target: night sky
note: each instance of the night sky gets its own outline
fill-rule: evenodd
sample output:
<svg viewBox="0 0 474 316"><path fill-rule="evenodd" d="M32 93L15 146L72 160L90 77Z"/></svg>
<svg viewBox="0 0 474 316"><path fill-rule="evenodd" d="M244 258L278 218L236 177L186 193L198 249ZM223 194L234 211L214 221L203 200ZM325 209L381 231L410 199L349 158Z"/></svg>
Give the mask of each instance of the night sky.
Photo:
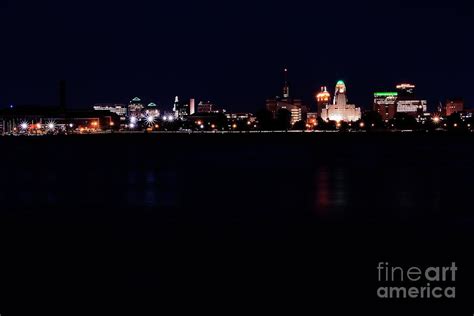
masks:
<svg viewBox="0 0 474 316"><path fill-rule="evenodd" d="M157 103L160 107L170 109L175 95L213 101L224 108L234 111L253 111L264 106L265 99L281 93L282 68L289 67L293 96L301 97L314 107L313 93L322 85L328 85L332 92L338 78L347 81L349 100L366 108L371 105L374 90L390 90L397 82L408 81L417 84L418 96L428 98L433 107L437 101L452 97L464 97L469 107L474 107L474 91L471 87L473 67L473 4L468 1L453 0L445 4L437 4L432 1L355 1L251 0L150 1L72 0L66 1L0 0L1 57L0 80L0 105L17 104L58 104L57 88L60 78L68 81L68 104L75 107L89 107L96 103L125 103L135 96Z"/></svg>

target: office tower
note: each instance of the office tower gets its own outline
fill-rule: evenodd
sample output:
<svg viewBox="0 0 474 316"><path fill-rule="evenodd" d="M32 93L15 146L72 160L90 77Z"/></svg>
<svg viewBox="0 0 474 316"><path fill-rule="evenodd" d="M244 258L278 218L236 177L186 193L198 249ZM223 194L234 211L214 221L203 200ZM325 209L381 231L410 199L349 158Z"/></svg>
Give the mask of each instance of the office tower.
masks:
<svg viewBox="0 0 474 316"><path fill-rule="evenodd" d="M374 99L373 110L380 114L381 118L386 122L394 118L397 111L397 106L398 92L375 92L374 95Z"/></svg>

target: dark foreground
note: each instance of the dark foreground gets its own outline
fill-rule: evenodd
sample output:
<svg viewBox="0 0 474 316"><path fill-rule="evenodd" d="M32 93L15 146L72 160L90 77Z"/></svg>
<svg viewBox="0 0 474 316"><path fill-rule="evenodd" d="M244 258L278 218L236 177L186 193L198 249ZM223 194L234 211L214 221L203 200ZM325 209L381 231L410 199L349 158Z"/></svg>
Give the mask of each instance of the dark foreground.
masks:
<svg viewBox="0 0 474 316"><path fill-rule="evenodd" d="M133 303L134 308L152 306L156 311L173 302L175 308L215 308L223 314L236 310L262 312L286 311L296 314L301 308L312 314L335 315L374 312L384 315L472 315L474 308L471 303L474 265L471 255L474 238L474 212L472 207L474 167L473 135L377 134L327 134L228 135L117 135L40 138L0 138L0 233L1 242L0 307L1 316L22 314L26 307L38 312L70 314L81 307L94 315L101 310L86 307L97 301L108 311ZM456 300L382 300L377 298L377 264L381 261L407 266L446 265L456 262L459 269Z"/></svg>

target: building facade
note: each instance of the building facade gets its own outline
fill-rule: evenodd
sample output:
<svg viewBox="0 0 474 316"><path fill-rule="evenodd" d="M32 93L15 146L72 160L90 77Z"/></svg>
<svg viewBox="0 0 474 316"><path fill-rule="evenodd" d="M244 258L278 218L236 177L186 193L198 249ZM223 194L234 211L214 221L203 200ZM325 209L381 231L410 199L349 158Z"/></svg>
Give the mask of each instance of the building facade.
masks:
<svg viewBox="0 0 474 316"><path fill-rule="evenodd" d="M268 99L266 101L266 109L272 113L273 117L276 117L278 110L283 109L288 110L291 114L291 123L292 125L301 120L306 120L308 109L303 103L302 99L295 99L291 97L290 92L290 88L288 80L288 71L289 70L285 69L285 78L282 97L278 96L274 98Z"/></svg>
<svg viewBox="0 0 474 316"><path fill-rule="evenodd" d="M427 100L422 100L417 98L415 92L416 85L411 84L407 83L403 83L396 86L398 95L397 100L397 112L401 113L405 113L419 117L423 117L427 111L427 107L428 103Z"/></svg>
<svg viewBox="0 0 474 316"><path fill-rule="evenodd" d="M333 103L329 105L322 109L321 118L326 121L349 122L357 121L361 119L361 109L352 104L349 104L347 98L346 93L347 91L345 83L341 79L336 85L335 95L334 96Z"/></svg>
<svg viewBox="0 0 474 316"><path fill-rule="evenodd" d="M141 99L137 97L136 97L130 101L128 108L128 116L133 117L140 118L143 114L144 106Z"/></svg>
<svg viewBox="0 0 474 316"><path fill-rule="evenodd" d="M395 117L396 111L397 113L397 108L398 92L375 92L374 95L374 101L373 110L378 113L385 122L387 122Z"/></svg>
<svg viewBox="0 0 474 316"><path fill-rule="evenodd" d="M450 116L453 114L464 111L464 101L460 99L455 99L457 100L447 100L446 102L444 111L446 116Z"/></svg>
<svg viewBox="0 0 474 316"><path fill-rule="evenodd" d="M321 87L321 91L316 95L317 105L317 113L320 118L321 115L324 108L325 110L330 103L331 101L331 95L328 91L326 86L322 86L324 87Z"/></svg>

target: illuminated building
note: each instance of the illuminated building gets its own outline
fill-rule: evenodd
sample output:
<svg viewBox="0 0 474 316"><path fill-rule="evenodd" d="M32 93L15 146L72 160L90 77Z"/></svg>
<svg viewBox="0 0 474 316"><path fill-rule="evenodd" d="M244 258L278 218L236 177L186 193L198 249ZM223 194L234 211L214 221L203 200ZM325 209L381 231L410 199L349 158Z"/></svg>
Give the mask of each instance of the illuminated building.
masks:
<svg viewBox="0 0 474 316"><path fill-rule="evenodd" d="M175 100L173 107L173 111L175 119L185 120L191 113L191 109L190 108L191 103L194 103L194 99L191 99L189 103L181 102L179 101L179 97L177 96L176 95Z"/></svg>
<svg viewBox="0 0 474 316"><path fill-rule="evenodd" d="M400 100L398 101L397 102L397 112L412 114L414 115L421 114L427 111L427 101L425 100Z"/></svg>
<svg viewBox="0 0 474 316"><path fill-rule="evenodd" d="M131 116L135 117L140 118L143 114L144 107L140 98L136 97L130 101L128 108L128 115Z"/></svg>
<svg viewBox="0 0 474 316"><path fill-rule="evenodd" d="M113 113L121 117L125 117L127 114L127 108L125 105L121 104L97 104L92 107L96 111L105 111Z"/></svg>
<svg viewBox="0 0 474 316"><path fill-rule="evenodd" d="M115 114L119 117L120 121L120 126L123 127L126 125L126 119L127 111L128 111L126 106L122 104L97 104L93 107L94 111L105 112L107 112Z"/></svg>
<svg viewBox="0 0 474 316"><path fill-rule="evenodd" d="M319 116L321 116L322 110L327 108L326 107L330 104L331 97L330 93L327 91L327 87L326 86L322 86L324 87L321 87L321 91L316 95L317 105L317 112Z"/></svg>
<svg viewBox="0 0 474 316"><path fill-rule="evenodd" d="M415 98L415 90L416 86L412 84L407 83L403 83L396 86L396 88L398 92L398 99L401 100L414 100Z"/></svg>
<svg viewBox="0 0 474 316"><path fill-rule="evenodd" d="M405 83L396 86L398 92L397 105L397 112L410 114L422 118L427 110L427 100L421 100L416 98L415 91L416 86L412 84Z"/></svg>
<svg viewBox="0 0 474 316"><path fill-rule="evenodd" d="M179 116L179 97L177 96L176 95L175 100L173 106L173 110L175 118L178 118Z"/></svg>
<svg viewBox="0 0 474 316"><path fill-rule="evenodd" d="M447 100L444 111L446 116L449 116L455 113L462 112L464 111L464 101L460 99L455 99L457 100Z"/></svg>
<svg viewBox="0 0 474 316"><path fill-rule="evenodd" d="M50 132L52 123L56 132L64 132L73 133L82 128L88 131L95 132L105 130L111 130L120 126L120 118L117 114L106 111L80 110L65 110L61 107L18 106L13 109L0 110L0 122L2 122L3 129L0 133L17 133L35 135L45 134Z"/></svg>
<svg viewBox="0 0 474 316"><path fill-rule="evenodd" d="M256 121L256 117L251 113L226 113L225 115L228 120L231 121L247 121L252 122L252 123Z"/></svg>
<svg viewBox="0 0 474 316"><path fill-rule="evenodd" d="M215 107L212 103L208 101L209 102L202 102L202 101L198 104L198 108L197 112L200 113L211 113L215 111Z"/></svg>
<svg viewBox="0 0 474 316"><path fill-rule="evenodd" d="M394 118L397 111L397 106L398 92L378 92L374 94L374 101L373 110L378 113L379 113L381 117L384 121L388 121Z"/></svg>
<svg viewBox="0 0 474 316"><path fill-rule="evenodd" d="M306 121L307 127L313 127L317 126L317 119L319 115L318 113L307 113L307 119Z"/></svg>
<svg viewBox="0 0 474 316"><path fill-rule="evenodd" d="M195 99L190 99L189 108L189 114L191 115L195 114L196 110L195 109Z"/></svg>
<svg viewBox="0 0 474 316"><path fill-rule="evenodd" d="M281 109L287 109L291 114L291 124L295 124L297 122L305 119L308 111L307 107L303 103L302 99L297 99L291 98L290 93L290 88L288 80L288 71L286 68L284 72L285 76L283 91L283 97L276 96L276 98L268 99L266 101L266 107L268 111L272 112L273 116L276 117L276 113Z"/></svg>
<svg viewBox="0 0 474 316"><path fill-rule="evenodd" d="M160 112L158 109L156 104L152 102L148 104L145 109L145 115L149 117L158 117L160 116Z"/></svg>
<svg viewBox="0 0 474 316"><path fill-rule="evenodd" d="M347 89L345 84L342 80L337 82L336 87L333 103L322 110L321 119L328 121L334 121L341 122L339 121L349 122L356 121L361 119L361 109L352 104L348 104L346 93Z"/></svg>

